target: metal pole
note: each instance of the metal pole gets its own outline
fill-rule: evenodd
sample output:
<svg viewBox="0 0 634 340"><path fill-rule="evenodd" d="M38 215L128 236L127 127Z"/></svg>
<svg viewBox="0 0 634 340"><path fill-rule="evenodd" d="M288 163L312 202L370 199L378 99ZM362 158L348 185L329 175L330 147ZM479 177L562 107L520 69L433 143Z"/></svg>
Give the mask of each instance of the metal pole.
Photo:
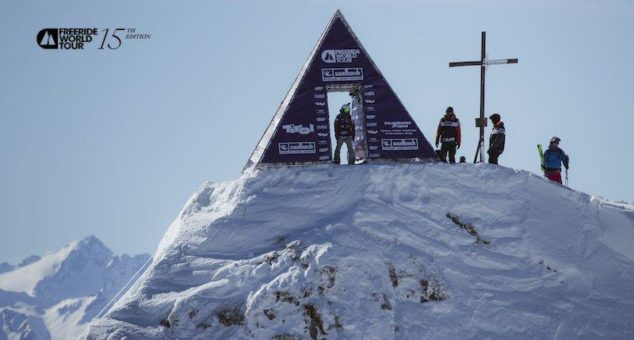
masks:
<svg viewBox="0 0 634 340"><path fill-rule="evenodd" d="M480 147L480 161L485 163L484 152L484 125L485 119L484 115L485 105L485 72L486 44L486 32L482 31L481 56L481 73L480 96L480 143L483 143Z"/></svg>
<svg viewBox="0 0 634 340"><path fill-rule="evenodd" d="M492 64L511 64L518 63L518 59L516 58L493 60L487 60L486 51L486 33L484 30L481 34L481 57L480 61L472 61L450 62L448 67L469 66L481 66L480 98L480 115L476 122L476 126L480 128L478 147L474 159L474 163L476 163L479 155L480 157L480 162L485 162L484 152L485 148L485 140L484 133L486 120L485 115L485 74L487 65Z"/></svg>

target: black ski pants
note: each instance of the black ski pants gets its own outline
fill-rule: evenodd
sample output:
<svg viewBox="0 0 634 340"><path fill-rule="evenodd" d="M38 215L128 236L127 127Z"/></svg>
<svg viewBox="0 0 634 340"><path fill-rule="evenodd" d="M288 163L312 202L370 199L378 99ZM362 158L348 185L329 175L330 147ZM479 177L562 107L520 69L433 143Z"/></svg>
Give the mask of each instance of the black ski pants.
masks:
<svg viewBox="0 0 634 340"><path fill-rule="evenodd" d="M457 147L455 142L442 142L441 148L440 151L440 158L445 162L447 162L447 155L449 163L455 163L455 156Z"/></svg>
<svg viewBox="0 0 634 340"><path fill-rule="evenodd" d="M501 155L502 151L496 150L490 150L488 151L489 159L488 163L493 164L498 164L498 157Z"/></svg>

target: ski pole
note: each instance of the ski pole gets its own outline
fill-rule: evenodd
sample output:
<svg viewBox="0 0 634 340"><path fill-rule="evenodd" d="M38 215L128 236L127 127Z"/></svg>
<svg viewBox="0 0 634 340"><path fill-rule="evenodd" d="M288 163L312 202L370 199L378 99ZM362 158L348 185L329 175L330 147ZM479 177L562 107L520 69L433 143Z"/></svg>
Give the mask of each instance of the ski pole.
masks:
<svg viewBox="0 0 634 340"><path fill-rule="evenodd" d="M565 172L565 185L568 186L568 170L566 167Z"/></svg>
<svg viewBox="0 0 634 340"><path fill-rule="evenodd" d="M483 142L483 138L480 138L474 159L473 164L477 163L477 159L481 149ZM482 163L482 156L480 160Z"/></svg>

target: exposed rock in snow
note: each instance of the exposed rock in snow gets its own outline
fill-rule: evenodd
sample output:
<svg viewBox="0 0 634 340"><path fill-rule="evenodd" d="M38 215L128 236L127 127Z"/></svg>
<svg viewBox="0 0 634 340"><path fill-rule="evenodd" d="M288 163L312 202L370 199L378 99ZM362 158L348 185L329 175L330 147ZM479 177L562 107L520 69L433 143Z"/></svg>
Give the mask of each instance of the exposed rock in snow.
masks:
<svg viewBox="0 0 634 340"><path fill-rule="evenodd" d="M6 262L2 262L1 264L0 262L0 274L10 271L14 269L14 266Z"/></svg>
<svg viewBox="0 0 634 340"><path fill-rule="evenodd" d="M139 255L132 257L126 255L116 256L96 238L91 236L83 240L74 242L41 258L32 256L25 264L0 275L0 338L39 339L68 339L80 337L90 321L96 315L139 269L148 259L150 255Z"/></svg>
<svg viewBox="0 0 634 340"><path fill-rule="evenodd" d="M634 338L634 290L630 289L634 278L634 210L630 204L617 204L560 186L530 173L486 164L371 164L360 166L271 167L225 183L206 183L192 197L166 233L150 267L106 316L91 323L88 339L239 338L295 339L304 338L422 338L426 339L513 338Z"/></svg>
<svg viewBox="0 0 634 340"><path fill-rule="evenodd" d="M31 255L21 261L17 266L18 267L23 267L30 264L35 262L41 259L41 257L37 255Z"/></svg>

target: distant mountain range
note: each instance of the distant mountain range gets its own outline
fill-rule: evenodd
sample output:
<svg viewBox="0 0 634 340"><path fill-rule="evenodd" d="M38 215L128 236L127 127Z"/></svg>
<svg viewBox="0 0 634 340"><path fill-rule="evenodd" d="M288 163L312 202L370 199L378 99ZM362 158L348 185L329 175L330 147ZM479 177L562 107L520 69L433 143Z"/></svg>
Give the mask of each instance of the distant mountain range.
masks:
<svg viewBox="0 0 634 340"><path fill-rule="evenodd" d="M15 266L5 262L0 264L0 340L9 339L75 339L81 336L89 323L148 261L151 255L143 254L133 256L125 255L117 256L93 235L80 241L75 241L42 257L34 255L25 259Z"/></svg>

